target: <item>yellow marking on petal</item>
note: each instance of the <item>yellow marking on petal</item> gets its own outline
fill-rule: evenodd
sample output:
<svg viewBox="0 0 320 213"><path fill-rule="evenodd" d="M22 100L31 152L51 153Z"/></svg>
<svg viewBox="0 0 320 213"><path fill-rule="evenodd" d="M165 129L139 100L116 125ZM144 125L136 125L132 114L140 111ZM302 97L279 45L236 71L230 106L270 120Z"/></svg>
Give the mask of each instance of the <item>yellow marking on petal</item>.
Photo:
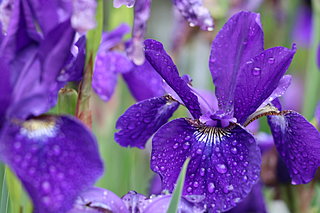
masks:
<svg viewBox="0 0 320 213"><path fill-rule="evenodd" d="M22 127L19 132L23 135L27 136L29 138L34 138L49 137L53 137L56 135L57 127L57 121L56 117L52 116L43 116L35 118L26 121L22 123Z"/></svg>

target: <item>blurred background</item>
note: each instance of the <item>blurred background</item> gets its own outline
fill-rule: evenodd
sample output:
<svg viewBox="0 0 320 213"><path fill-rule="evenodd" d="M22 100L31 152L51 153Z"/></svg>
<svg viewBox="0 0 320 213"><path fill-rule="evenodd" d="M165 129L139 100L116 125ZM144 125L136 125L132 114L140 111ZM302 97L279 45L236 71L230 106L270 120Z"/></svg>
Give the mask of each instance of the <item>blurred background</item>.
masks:
<svg viewBox="0 0 320 213"><path fill-rule="evenodd" d="M291 109L303 114L307 119L315 124L314 113L316 105L320 99L320 73L317 65L316 54L320 38L320 1L294 0L204 0L205 6L210 10L215 21L215 29L210 32L205 32L196 27L191 27L175 13L170 0L153 0L151 15L148 24L146 38L153 38L163 43L166 49L174 59L181 75L189 74L193 80L193 86L200 89L214 91L213 85L208 65L211 43L217 33L230 16L237 12L242 10L260 12L265 36L265 49L276 46L284 46L290 48L294 42L297 46L297 52L287 74L293 75L293 81L287 92L281 99L284 109ZM146 149L126 148L121 147L114 141L115 125L117 118L130 106L135 102L123 80L119 79L116 91L110 101L105 103L92 92L91 107L93 114L93 130L99 142L101 156L104 158L105 172L96 185L110 190L121 196L132 190L146 195L150 195L150 185L155 175L149 168L151 145L149 140ZM272 138L265 119L261 119L252 130L266 147L263 154L261 181L268 212L320 212L320 188L319 175L309 184L302 186L292 186L286 170L273 146ZM27 198L14 180L14 176L8 171L4 173L4 166L1 164L1 205L0 212L30 212L30 204ZM133 8L122 7L118 9L113 8L111 0L104 0L104 31L112 30L122 22L132 25L133 19ZM187 116L186 111L180 107L172 119Z"/></svg>

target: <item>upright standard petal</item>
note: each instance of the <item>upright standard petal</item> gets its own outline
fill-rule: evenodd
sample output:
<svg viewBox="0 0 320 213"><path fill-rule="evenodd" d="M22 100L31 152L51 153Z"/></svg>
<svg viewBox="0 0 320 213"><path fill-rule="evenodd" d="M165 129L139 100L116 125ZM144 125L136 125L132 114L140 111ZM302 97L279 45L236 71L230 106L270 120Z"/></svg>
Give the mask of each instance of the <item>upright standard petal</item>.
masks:
<svg viewBox="0 0 320 213"><path fill-rule="evenodd" d="M169 96L165 96L145 100L137 103L130 107L118 120L116 124L116 129L121 130L115 134L115 139L120 145L125 147L129 146L133 147L144 148L147 141L163 124L165 124L179 106L179 103L175 101Z"/></svg>
<svg viewBox="0 0 320 213"><path fill-rule="evenodd" d="M320 134L314 126L307 121L304 117L297 113L292 111L286 111L277 116L269 116L268 119L274 139L275 144L278 151L282 159L286 165L289 171L290 176L292 180L292 184L304 184L310 182L315 174L316 170L320 165Z"/></svg>
<svg viewBox="0 0 320 213"><path fill-rule="evenodd" d="M179 75L177 68L174 63L170 57L166 52L163 47L163 46L160 42L150 39L144 41L145 47L145 53L146 57L149 62L154 68L162 77L172 89L176 92L190 112L195 119L197 119L202 115L198 100L197 96L191 92L191 90L187 84Z"/></svg>
<svg viewBox="0 0 320 213"><path fill-rule="evenodd" d="M115 87L117 83L117 78L119 73L124 73L130 71L133 66L131 62L123 53L114 51L107 52L99 51L96 60L94 68L93 76L92 81L92 86L94 90L99 96L103 101L108 101L112 96L114 92Z"/></svg>
<svg viewBox="0 0 320 213"><path fill-rule="evenodd" d="M240 12L230 18L220 31L213 42L210 57L209 65L215 87L215 91L219 104L219 108L229 115L233 116L234 93L238 79L238 74L242 65L258 54L263 51L263 32L261 28L260 15L255 13L247 12Z"/></svg>
<svg viewBox="0 0 320 213"><path fill-rule="evenodd" d="M143 43L144 37L146 30L147 22L149 18L151 9L151 0L136 0L135 6L134 9L134 21L132 35L132 41L127 49L128 55L128 56L136 65L140 65L144 63L145 57L144 51L143 48Z"/></svg>
<svg viewBox="0 0 320 213"><path fill-rule="evenodd" d="M139 66L135 65L130 71L124 74L123 75L124 80L125 80L130 91L133 96L137 101L141 101L147 99L155 97L163 96L165 93L163 86L164 83L162 78L161 77L154 69L147 60L146 60L144 64Z"/></svg>
<svg viewBox="0 0 320 213"><path fill-rule="evenodd" d="M260 105L274 92L278 85L280 80L284 74L287 70L292 60L295 53L295 49L291 50L283 47L275 47L264 51L260 54L247 62L241 69L238 75L238 80L235 88L234 95L234 117L237 118L238 123L242 124L247 118L250 115L257 110ZM280 88L282 91L286 88Z"/></svg>
<svg viewBox="0 0 320 213"><path fill-rule="evenodd" d="M209 208L209 212L226 211L233 207L244 198L247 196L251 189L258 179L260 172L261 154L253 136L241 127L235 124L225 129L221 128L205 126L193 120L181 118L174 120L163 126L158 130L153 139L152 148L151 168L162 177L163 185L163 189L173 190L182 166L185 160L189 157L191 158L187 171L183 194L187 198L197 196Z"/></svg>
<svg viewBox="0 0 320 213"><path fill-rule="evenodd" d="M292 76L290 75L284 75L280 80L277 87L272 93L261 105L262 106L264 106L276 99L280 97L285 94L285 93L291 84Z"/></svg>
<svg viewBox="0 0 320 213"><path fill-rule="evenodd" d="M30 196L33 202L35 212L64 212L70 209L80 192L86 189L93 184L102 173L103 169L102 162L100 158L96 141L93 135L78 121L70 117L62 116L44 116L32 119L21 123L18 121L13 121L5 126L0 141L0 152L2 159L11 167L23 184Z"/></svg>
<svg viewBox="0 0 320 213"><path fill-rule="evenodd" d="M72 210L68 211L68 213L93 213L110 212L129 213L129 212L125 204L120 197L119 197L114 193L111 191L105 189L94 187L93 187L89 189L80 194L77 199Z"/></svg>
<svg viewBox="0 0 320 213"><path fill-rule="evenodd" d="M209 10L203 6L203 1L201 0L191 0L193 1L187 0L173 0L173 2L175 6L180 12L185 19L190 23L190 26L198 26L203 30L205 30L212 31L214 27L214 22Z"/></svg>

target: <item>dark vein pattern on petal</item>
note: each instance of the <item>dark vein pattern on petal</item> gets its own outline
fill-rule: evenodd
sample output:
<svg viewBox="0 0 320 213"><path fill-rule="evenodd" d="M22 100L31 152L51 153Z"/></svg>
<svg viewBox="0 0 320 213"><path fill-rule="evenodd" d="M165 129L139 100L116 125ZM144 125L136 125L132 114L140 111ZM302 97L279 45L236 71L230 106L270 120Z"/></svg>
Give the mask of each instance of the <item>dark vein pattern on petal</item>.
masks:
<svg viewBox="0 0 320 213"><path fill-rule="evenodd" d="M155 40L149 39L144 41L145 47L145 53L146 57L149 62L154 68L162 77L172 89L176 92L190 112L195 119L197 119L202 115L198 100L197 96L191 92L191 90L187 84L179 75L177 68L171 58L164 49L162 44Z"/></svg>
<svg viewBox="0 0 320 213"><path fill-rule="evenodd" d="M303 116L298 113L291 111L283 115L275 116L268 116L269 123L274 139L275 144L280 155L282 159L286 165L288 169L292 180L292 184L303 184L307 183L311 181L317 169L320 165L320 134L315 127L306 120Z"/></svg>
<svg viewBox="0 0 320 213"><path fill-rule="evenodd" d="M146 142L161 126L167 122L179 105L179 103L165 96L166 97L158 97L150 99L145 100L137 103L130 107L118 120L116 124L116 129L121 130L115 134L115 139L120 145L125 147L129 146L133 147L144 148Z"/></svg>
<svg viewBox="0 0 320 213"><path fill-rule="evenodd" d="M228 210L233 207L245 197L247 196L251 189L258 179L260 174L260 170L261 156L260 151L252 135L237 125L227 130L219 128L195 125L190 124L192 121L181 118L172 121L160 128L153 138L153 146L151 164L151 168L162 177L163 183L163 188L172 191L183 164L187 157L191 157L187 172L183 193L187 197L199 200L206 204L212 212Z"/></svg>
<svg viewBox="0 0 320 213"><path fill-rule="evenodd" d="M229 20L218 33L212 44L209 65L215 87L215 91L218 101L220 109L224 110L227 114L232 116L233 112L234 91L238 80L238 74L242 65L252 58L260 53L263 49L263 32L261 28L260 18L259 14L248 12L240 12L233 16Z"/></svg>
<svg viewBox="0 0 320 213"><path fill-rule="evenodd" d="M246 63L241 69L237 83L234 96L235 100L234 105L234 117L237 118L238 123L242 124L246 120L248 116L255 112L260 105L274 92L278 85L280 80L284 74L287 70L290 64L295 53L295 50L291 50L284 47L275 47L264 51L262 53L248 61Z"/></svg>
<svg viewBox="0 0 320 213"><path fill-rule="evenodd" d="M1 137L0 152L2 158L18 176L33 201L35 212L64 212L71 208L76 198L80 192L93 184L102 173L103 169L102 162L100 158L96 141L93 135L80 123L70 117L44 116L43 117L32 119L19 124L15 122L7 123Z"/></svg>

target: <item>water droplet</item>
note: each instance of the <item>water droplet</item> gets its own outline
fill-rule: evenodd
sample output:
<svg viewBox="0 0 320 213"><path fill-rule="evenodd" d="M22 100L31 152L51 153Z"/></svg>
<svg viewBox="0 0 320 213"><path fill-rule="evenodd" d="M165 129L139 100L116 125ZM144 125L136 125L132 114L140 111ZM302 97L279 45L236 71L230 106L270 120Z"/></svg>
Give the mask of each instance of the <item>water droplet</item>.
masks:
<svg viewBox="0 0 320 213"><path fill-rule="evenodd" d="M21 143L20 142L16 142L15 144L14 142L14 148L16 149L20 149L21 147Z"/></svg>
<svg viewBox="0 0 320 213"><path fill-rule="evenodd" d="M275 62L275 58L271 57L268 59L268 63L271 64L273 64Z"/></svg>
<svg viewBox="0 0 320 213"><path fill-rule="evenodd" d="M187 143L184 143L183 147L184 149L188 149L190 147L190 143L189 142L185 142Z"/></svg>
<svg viewBox="0 0 320 213"><path fill-rule="evenodd" d="M193 185L194 187L198 187L199 185L199 184L196 180Z"/></svg>
<svg viewBox="0 0 320 213"><path fill-rule="evenodd" d="M233 185L227 185L229 186L225 186L223 189L223 192L226 193L228 193L234 189Z"/></svg>
<svg viewBox="0 0 320 213"><path fill-rule="evenodd" d="M164 165L163 167L162 165L160 168L161 171L164 171L165 169Z"/></svg>
<svg viewBox="0 0 320 213"><path fill-rule="evenodd" d="M232 149L231 147L231 151L233 154L237 154L237 148L233 147Z"/></svg>
<svg viewBox="0 0 320 213"><path fill-rule="evenodd" d="M197 149L196 153L198 154L202 154L202 150L201 149Z"/></svg>
<svg viewBox="0 0 320 213"><path fill-rule="evenodd" d="M213 193L215 188L214 182L213 184L212 182L208 184L208 189L209 193Z"/></svg>
<svg viewBox="0 0 320 213"><path fill-rule="evenodd" d="M252 69L252 75L257 76L261 74L261 68L257 67L256 67Z"/></svg>
<svg viewBox="0 0 320 213"><path fill-rule="evenodd" d="M187 192L191 192L192 190L191 186L190 188L189 186L187 189Z"/></svg>
<svg viewBox="0 0 320 213"><path fill-rule="evenodd" d="M149 123L153 120L150 118L144 118L143 121L145 123Z"/></svg>
<svg viewBox="0 0 320 213"><path fill-rule="evenodd" d="M135 124L133 123L131 123L128 125L128 129L134 129L135 128Z"/></svg>
<svg viewBox="0 0 320 213"><path fill-rule="evenodd" d="M189 24L190 27L195 27L197 25L195 23L191 22Z"/></svg>
<svg viewBox="0 0 320 213"><path fill-rule="evenodd" d="M225 164L217 164L215 167L218 172L222 174L226 173L227 172L227 168Z"/></svg>
<svg viewBox="0 0 320 213"><path fill-rule="evenodd" d="M53 150L56 155L60 154L60 147L58 145L54 145L53 148Z"/></svg>
<svg viewBox="0 0 320 213"><path fill-rule="evenodd" d="M46 193L50 191L51 187L49 182L47 181L43 181L45 182L42 182L41 186L43 191Z"/></svg>
<svg viewBox="0 0 320 213"><path fill-rule="evenodd" d="M249 178L245 175L243 178L244 181L246 182L248 179Z"/></svg>
<svg viewBox="0 0 320 213"><path fill-rule="evenodd" d="M50 204L51 202L50 198L48 196L44 196L43 198L42 196L42 202L46 205Z"/></svg>
<svg viewBox="0 0 320 213"><path fill-rule="evenodd" d="M232 142L232 145L236 146L238 142L235 140Z"/></svg>
<svg viewBox="0 0 320 213"><path fill-rule="evenodd" d="M205 175L205 168L201 168L200 171L200 175L203 176Z"/></svg>
<svg viewBox="0 0 320 213"><path fill-rule="evenodd" d="M190 140L191 137L190 136L186 136L185 139L186 140Z"/></svg>

